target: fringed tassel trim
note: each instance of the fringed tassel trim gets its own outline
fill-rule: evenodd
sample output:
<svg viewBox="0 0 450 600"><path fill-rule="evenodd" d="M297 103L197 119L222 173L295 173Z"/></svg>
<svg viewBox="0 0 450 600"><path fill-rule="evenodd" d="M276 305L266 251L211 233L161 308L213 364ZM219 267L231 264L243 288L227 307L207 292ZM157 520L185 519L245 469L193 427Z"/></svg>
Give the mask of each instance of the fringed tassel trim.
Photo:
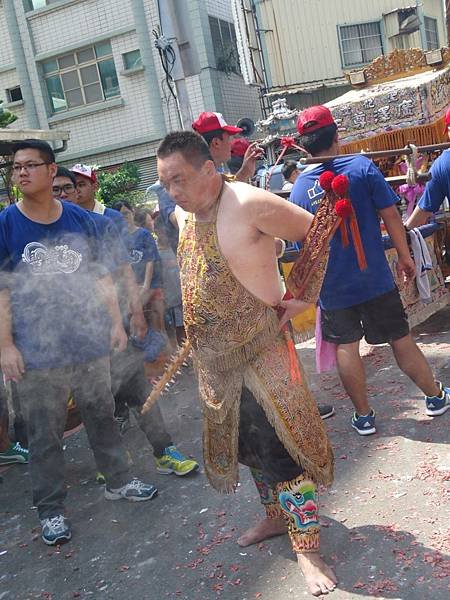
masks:
<svg viewBox="0 0 450 600"><path fill-rule="evenodd" d="M256 374L253 369L247 369L245 376L245 383L257 401L264 410L267 418L285 448L294 461L303 468L304 472L314 481L325 486L329 486L333 482L334 470L334 459L332 450L330 445L327 446L326 456L322 457L323 464L319 464L313 459L306 456L298 446L285 426L283 426L276 409L275 404L268 396L266 389L261 384Z"/></svg>

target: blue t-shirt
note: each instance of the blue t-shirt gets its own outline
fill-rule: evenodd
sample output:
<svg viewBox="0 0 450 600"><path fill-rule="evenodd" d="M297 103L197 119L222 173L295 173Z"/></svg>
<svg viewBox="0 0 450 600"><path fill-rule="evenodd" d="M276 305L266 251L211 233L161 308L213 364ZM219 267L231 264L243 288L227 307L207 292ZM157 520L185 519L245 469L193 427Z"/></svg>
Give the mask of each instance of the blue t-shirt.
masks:
<svg viewBox="0 0 450 600"><path fill-rule="evenodd" d="M106 250L104 260L105 264L108 266L108 270L113 273L124 264L129 264L129 254L124 242L122 236L113 220L106 216L106 211L103 215L88 211L95 222L102 239L103 246Z"/></svg>
<svg viewBox="0 0 450 600"><path fill-rule="evenodd" d="M119 233L123 241L125 241L127 237L128 233L128 228L127 223L125 219L121 213L117 210L109 208L110 207L105 207L103 214L103 216L109 218L113 222Z"/></svg>
<svg viewBox="0 0 450 600"><path fill-rule="evenodd" d="M349 307L369 300L394 289L395 283L384 252L378 214L377 211L393 205L399 200L380 172L370 160L363 156L349 157L343 156L331 162L307 169L298 176L290 195L290 201L314 214L319 205L324 193L319 184L319 176L326 170L330 170L336 174L346 174L350 182L349 193L356 215L367 262L368 268L362 272L359 268L351 234L349 231L349 245L344 249L339 229L331 241L329 260L320 296L320 304L324 309L335 310Z"/></svg>
<svg viewBox="0 0 450 600"><path fill-rule="evenodd" d="M0 212L0 289L10 289L13 341L23 356L26 369L58 368L74 364L85 363L109 354L111 321L107 310L99 298L96 281L107 274L111 268L97 222L88 211L68 202L62 202L62 215L56 222L49 224L38 224L22 214L16 204Z"/></svg>
<svg viewBox="0 0 450 600"><path fill-rule="evenodd" d="M129 244L130 260L138 285L144 284L146 267L148 262L153 262L153 271L151 283L151 289L160 288L163 286L161 269L161 261L155 240L151 234L147 229L138 227L134 232L129 234Z"/></svg>
<svg viewBox="0 0 450 600"><path fill-rule="evenodd" d="M450 199L450 149L447 149L437 158L431 167L430 171L432 176L431 180L427 182L424 192L418 204L421 209L428 212L437 212L446 197Z"/></svg>

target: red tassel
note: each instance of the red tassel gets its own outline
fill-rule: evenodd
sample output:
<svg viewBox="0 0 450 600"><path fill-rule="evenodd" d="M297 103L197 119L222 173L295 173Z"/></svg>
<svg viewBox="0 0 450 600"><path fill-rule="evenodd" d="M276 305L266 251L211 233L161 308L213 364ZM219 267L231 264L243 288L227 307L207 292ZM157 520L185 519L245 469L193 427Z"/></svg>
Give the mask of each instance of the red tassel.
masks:
<svg viewBox="0 0 450 600"><path fill-rule="evenodd" d="M287 324L283 330L283 331L287 346L289 355L290 378L292 383L301 383L302 379L298 363L298 359L294 343Z"/></svg>
<svg viewBox="0 0 450 600"><path fill-rule="evenodd" d="M346 220L342 219L341 223L340 224L340 228L342 243L343 247L347 247L349 245L349 241L347 227Z"/></svg>
<svg viewBox="0 0 450 600"><path fill-rule="evenodd" d="M282 328L288 351L289 357L289 367L291 382L294 383L301 383L302 379L299 367L297 354L289 326L289 321ZM289 300L295 297L291 293L288 289L283 296L283 300ZM285 309L279 306L277 308L278 317L281 318L284 313Z"/></svg>
<svg viewBox="0 0 450 600"><path fill-rule="evenodd" d="M354 211L350 219L350 228L357 257L358 263L360 270L364 270L368 267L362 242L358 225L357 219Z"/></svg>

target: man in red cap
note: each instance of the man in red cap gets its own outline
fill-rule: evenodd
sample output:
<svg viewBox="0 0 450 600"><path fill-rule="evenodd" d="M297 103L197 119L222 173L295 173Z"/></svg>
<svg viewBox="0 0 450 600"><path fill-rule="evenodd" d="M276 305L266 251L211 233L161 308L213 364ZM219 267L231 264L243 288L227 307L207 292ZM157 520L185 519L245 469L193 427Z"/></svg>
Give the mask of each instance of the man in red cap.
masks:
<svg viewBox="0 0 450 600"><path fill-rule="evenodd" d="M425 190L414 211L407 221L406 224L408 230L426 223L433 213L437 212L446 196L450 200L450 149L446 149L436 160L431 167L431 179L427 182ZM443 133L450 141L450 106L445 115L445 128Z"/></svg>
<svg viewBox="0 0 450 600"><path fill-rule="evenodd" d="M230 169L230 173L234 175L239 172L242 166L245 154L250 145L249 141L243 137L234 138L231 144L231 158L227 162L228 168Z"/></svg>
<svg viewBox="0 0 450 600"><path fill-rule="evenodd" d="M427 416L442 415L450 406L450 389L437 382L425 358L410 334L408 322L397 287L385 256L379 221L382 218L398 255L397 270L399 277L412 278L415 274L415 265L410 254L402 221L395 204L399 200L373 162L361 155L342 156L336 159L309 166L298 176L290 196L293 203L315 214L324 194L318 178L325 171L346 175L349 181L348 195L356 218L347 241L339 229L331 241L329 260L320 295L322 338L336 345L338 370L343 384L355 407L351 425L361 435L375 434L375 412L369 405L364 367L359 352L360 341L364 336L369 344L390 343L399 368L423 391ZM324 106L312 106L299 114L297 126L300 137L299 144L315 158L339 154L337 126L329 109ZM361 245L357 242L356 229L360 231ZM361 259L361 250L366 264Z"/></svg>
<svg viewBox="0 0 450 600"><path fill-rule="evenodd" d="M214 162L219 171L222 167L223 163L227 163L231 157L232 136L242 133L243 129L235 126L228 125L224 119L222 113L210 112L202 112L192 125L193 129L202 136L208 145ZM244 154L242 166L235 175L237 180L247 182L254 174L256 167L256 160L262 156L262 150L258 146L256 141L248 146Z"/></svg>

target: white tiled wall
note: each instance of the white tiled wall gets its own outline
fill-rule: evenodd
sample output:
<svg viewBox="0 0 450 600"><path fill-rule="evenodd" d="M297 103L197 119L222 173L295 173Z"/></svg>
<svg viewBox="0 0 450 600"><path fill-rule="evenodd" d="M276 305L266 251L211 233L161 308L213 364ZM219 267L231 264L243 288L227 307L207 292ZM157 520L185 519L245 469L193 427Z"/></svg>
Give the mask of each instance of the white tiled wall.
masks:
<svg viewBox="0 0 450 600"><path fill-rule="evenodd" d="M73 5L39 15L35 18L29 20L30 27L35 46L36 54L52 51L58 48L74 44L80 47L86 42L109 31L113 31L124 27L133 25L133 19L130 2L124 2L120 0L82 0Z"/></svg>
<svg viewBox="0 0 450 600"><path fill-rule="evenodd" d="M190 101L192 112L194 119L202 112L207 110L211 110L211 108L205 106L205 104L200 83L200 77L197 75L186 78L186 85Z"/></svg>
<svg viewBox="0 0 450 600"><path fill-rule="evenodd" d="M224 73L219 73L219 83L224 105L224 115L227 121L234 123L242 117L249 117L255 121L261 118L261 113L257 89L245 85L242 78L236 75L232 75L228 78Z"/></svg>
<svg viewBox="0 0 450 600"><path fill-rule="evenodd" d="M212 16L231 22L233 21L232 13L231 4L230 0L206 0L205 2L208 15Z"/></svg>
<svg viewBox="0 0 450 600"><path fill-rule="evenodd" d="M134 26L131 0L79 0L75 3L63 4L59 10L39 11L28 20L24 12L22 0L8 0L15 3L22 42L25 51L36 106L41 128L69 129L71 135L66 156L83 153L87 161L104 165L116 164L126 160L141 159L155 154L157 142L142 143L142 138L151 137L155 117L152 113L149 95L147 73L140 72L127 76L120 73L123 68L122 54L139 47L138 35L135 31L120 35L111 35L111 43L123 105L72 118L69 111L65 120L48 123L46 91L42 92L42 82L34 60L35 54L48 53L57 54L66 46L75 45L82 47L92 42L93 38L115 32L121 28ZM242 78L233 76L229 79L219 74L219 97L224 100L226 119L233 123L242 116L253 116L258 109L257 93L244 86ZM153 46L151 31L157 24L156 0L144 0L147 22L152 48L156 78L167 130L179 128L174 101L165 102L161 84L164 76L157 51ZM192 19L193 38L190 44L198 44L199 51L204 54L204 43L199 10L206 6L209 14L231 21L231 11L227 0L182 0L189 3L189 14ZM200 74L186 78L186 86L194 119L203 110L217 110L209 79L209 72L207 68ZM0 3L0 65L14 62L6 24ZM0 72L0 98L4 97L4 89L19 84L17 72L13 71ZM23 105L13 109L20 118L15 127L28 127ZM96 149L118 144L120 149L95 155ZM64 155L60 155L60 161L64 161Z"/></svg>
<svg viewBox="0 0 450 600"><path fill-rule="evenodd" d="M14 57L10 40L8 32L8 28L6 18L4 14L4 8L1 2L0 5L0 66L14 63Z"/></svg>

